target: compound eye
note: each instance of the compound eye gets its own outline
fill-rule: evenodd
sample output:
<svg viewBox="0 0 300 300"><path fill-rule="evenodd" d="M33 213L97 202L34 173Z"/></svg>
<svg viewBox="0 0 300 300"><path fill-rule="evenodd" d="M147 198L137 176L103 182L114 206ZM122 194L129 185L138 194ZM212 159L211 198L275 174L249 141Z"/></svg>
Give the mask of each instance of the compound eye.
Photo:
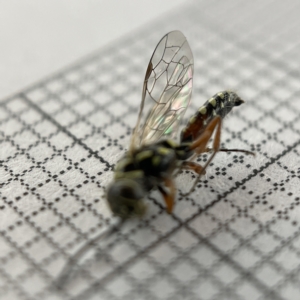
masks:
<svg viewBox="0 0 300 300"><path fill-rule="evenodd" d="M120 195L125 198L130 199L132 199L136 198L133 196L135 195L134 188L130 186L123 186L121 187L120 188Z"/></svg>
<svg viewBox="0 0 300 300"><path fill-rule="evenodd" d="M120 197L124 198L122 199L135 200L141 200L144 196L144 191L141 185L134 181L128 180L120 181L117 185L118 190Z"/></svg>

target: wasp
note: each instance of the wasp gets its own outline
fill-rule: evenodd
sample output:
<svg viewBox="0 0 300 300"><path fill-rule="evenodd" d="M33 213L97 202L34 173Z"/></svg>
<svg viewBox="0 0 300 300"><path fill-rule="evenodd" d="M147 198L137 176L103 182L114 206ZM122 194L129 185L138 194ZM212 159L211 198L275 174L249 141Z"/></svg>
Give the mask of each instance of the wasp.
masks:
<svg viewBox="0 0 300 300"><path fill-rule="evenodd" d="M120 217L119 223L103 233L101 233L82 247L71 257L55 282L56 288L61 289L70 275L72 265L87 251L100 240L116 232L129 217L144 215L146 208L143 198L153 189L158 188L166 204L166 209L170 214L174 207L174 201L176 196L175 173L183 169L192 170L198 175L188 194L195 188L197 183L218 151L236 151L254 155L254 153L243 149L232 149L220 148L220 141L222 125L222 120L233 108L245 102L233 91L223 91L216 94L203 104L191 118L181 132L179 142L175 142L177 132L191 99L192 93L194 64L192 51L184 35L179 31L172 31L163 36L155 49L149 62L144 81L140 108L137 123L133 131L128 151L116 165L114 172L114 179L107 190L107 201L113 213ZM203 166L192 160L202 153L210 153L211 155ZM207 146L212 138L213 140L211 148Z"/></svg>
<svg viewBox="0 0 300 300"><path fill-rule="evenodd" d="M186 169L193 171L198 175L189 194L194 188L218 151L236 151L254 155L248 150L219 148L223 118L236 106L240 106L244 102L235 92L226 90L218 93L205 102L191 118L181 132L179 143L174 140L182 119L190 102L192 94L194 64L192 51L184 35L179 31L172 31L163 36L156 47L149 62L143 85L142 98L137 123L133 132L128 152L124 156L116 165L114 172L114 179L107 190L107 201L113 213L124 219L134 216L144 214L146 207L143 200L149 191L155 188L159 190L165 202L167 212L171 213L174 207L174 201L176 194L176 187L173 174L178 170ZM203 166L193 161L195 157L206 152L210 153L210 157ZM212 138L212 148L207 146Z"/></svg>

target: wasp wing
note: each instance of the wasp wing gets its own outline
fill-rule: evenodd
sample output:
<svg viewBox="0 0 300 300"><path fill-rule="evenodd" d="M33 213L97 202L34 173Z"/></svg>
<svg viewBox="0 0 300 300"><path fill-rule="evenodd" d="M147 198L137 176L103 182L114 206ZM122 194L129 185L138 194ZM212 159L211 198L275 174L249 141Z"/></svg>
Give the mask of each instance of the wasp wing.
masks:
<svg viewBox="0 0 300 300"><path fill-rule="evenodd" d="M132 150L142 144L155 142L164 137L174 137L176 133L182 118L190 102L192 92L193 72L193 55L189 45L184 35L179 31L172 31L165 35L157 45L151 58L147 69L143 87L143 92L137 124L134 130L130 148Z"/></svg>

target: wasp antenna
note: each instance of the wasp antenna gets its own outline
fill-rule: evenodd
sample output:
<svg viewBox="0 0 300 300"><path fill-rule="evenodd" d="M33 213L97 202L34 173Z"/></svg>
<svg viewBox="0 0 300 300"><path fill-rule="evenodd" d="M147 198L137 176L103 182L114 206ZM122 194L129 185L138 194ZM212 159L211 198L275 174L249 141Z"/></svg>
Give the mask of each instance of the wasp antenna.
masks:
<svg viewBox="0 0 300 300"><path fill-rule="evenodd" d="M62 289L64 285L65 285L72 274L73 269L74 265L76 265L81 256L85 254L91 247L96 246L99 241L109 237L114 233L121 229L122 226L126 220L127 219L119 219L119 221L114 225L110 228L109 227L106 231L102 232L94 238L85 244L79 249L75 253L74 255L70 257L64 267L55 281L54 285L56 289Z"/></svg>

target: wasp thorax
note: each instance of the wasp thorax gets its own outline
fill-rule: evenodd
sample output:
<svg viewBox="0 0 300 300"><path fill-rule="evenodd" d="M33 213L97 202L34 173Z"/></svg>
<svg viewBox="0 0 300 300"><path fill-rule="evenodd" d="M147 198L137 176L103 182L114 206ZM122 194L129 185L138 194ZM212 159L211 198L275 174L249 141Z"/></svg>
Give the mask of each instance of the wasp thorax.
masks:
<svg viewBox="0 0 300 300"><path fill-rule="evenodd" d="M146 193L142 186L137 182L130 179L126 179L122 178L117 180L111 184L108 188L107 195L107 200L110 207L113 213L123 218L127 218L135 216L140 216L144 214L146 210L146 206L143 200Z"/></svg>

